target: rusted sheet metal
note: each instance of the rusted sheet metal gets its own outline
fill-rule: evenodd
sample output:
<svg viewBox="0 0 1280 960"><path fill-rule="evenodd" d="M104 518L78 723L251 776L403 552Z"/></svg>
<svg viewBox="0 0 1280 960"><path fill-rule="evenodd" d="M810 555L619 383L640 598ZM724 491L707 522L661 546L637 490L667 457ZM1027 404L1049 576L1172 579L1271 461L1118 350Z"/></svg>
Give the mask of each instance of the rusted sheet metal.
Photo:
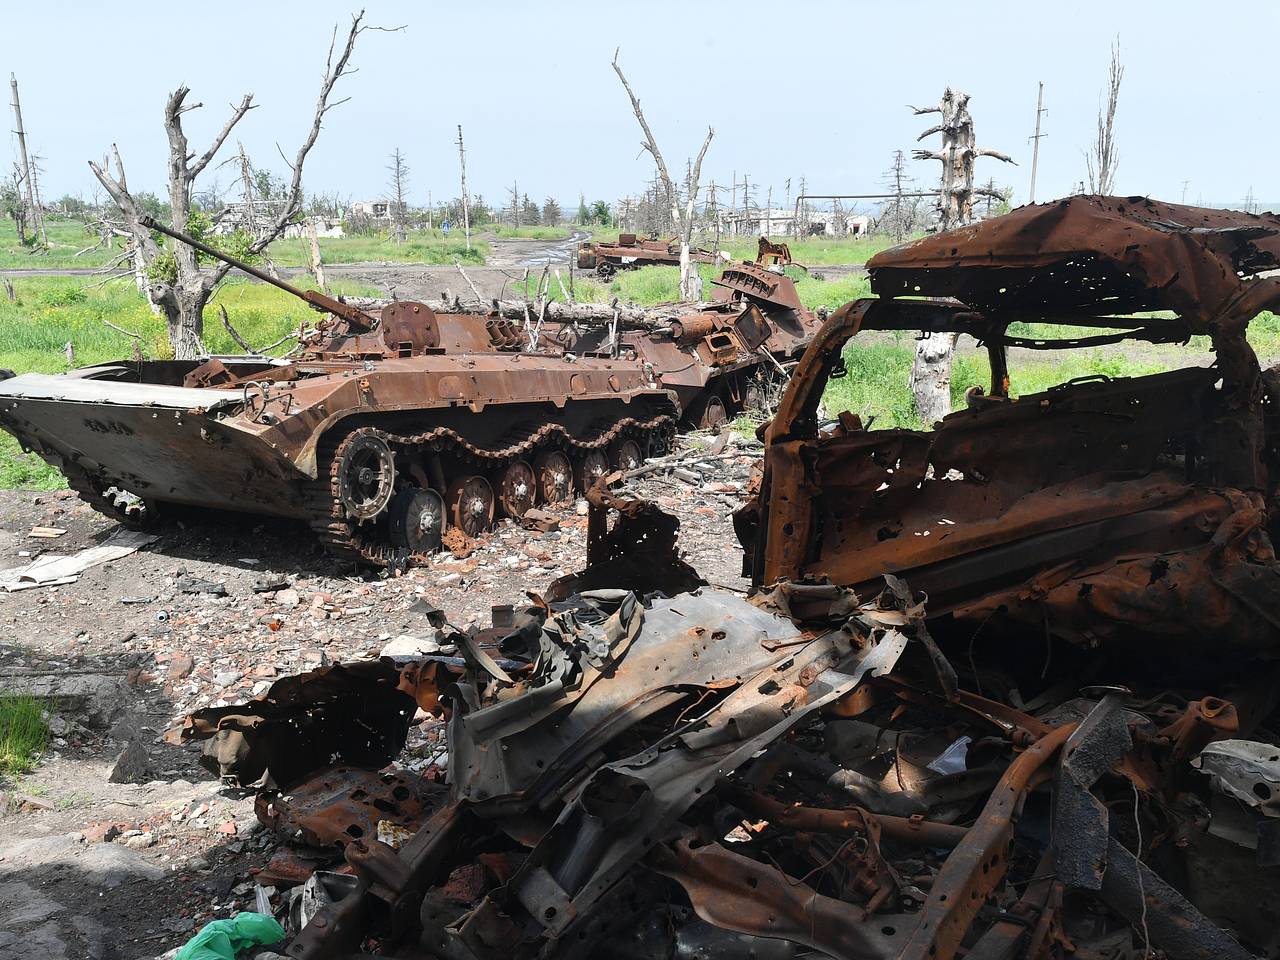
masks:
<svg viewBox="0 0 1280 960"><path fill-rule="evenodd" d="M936 235L876 254L868 262L873 292L884 297L924 295L952 297L988 315L1018 314L1020 318L1088 313L1097 310L1118 314L1147 310L1170 310L1190 320L1198 333L1221 327L1237 332L1280 293L1280 279L1257 279L1259 273L1280 267L1280 216L1184 206L1138 197L1075 196L1050 203L1020 207L1008 215ZM1244 290L1251 291L1246 301L1235 302Z"/></svg>
<svg viewBox="0 0 1280 960"><path fill-rule="evenodd" d="M355 953L468 960L702 955L792 958L810 949L835 958L1032 960L1065 955L1139 957L1146 937L1169 956L1245 958L1262 926L1235 922L1222 897L1180 893L1171 882L1185 869L1205 870L1206 805L1225 786L1194 766L1213 741L1250 735L1262 715L1197 687L1133 691L1025 678L1022 695L981 694L957 687L957 678L995 677L1005 658L980 649L958 670L931 641L919 595L891 576L886 590L869 602L831 584L783 583L751 601L713 588L644 600L627 590L599 589L559 596L527 618L507 617L476 633L528 667L502 667L470 650L464 672L434 679L449 718L450 798L395 850L376 839L379 820L416 823L437 801L405 771L325 770L304 786L264 793L258 805L268 823L309 843L336 847L357 879L349 895L321 909L285 950L299 960ZM1255 704L1269 677L1238 681L1240 703ZM595 505L643 516L631 502L612 500L600 485ZM271 731L264 725L243 733L251 753ZM424 676L422 664L410 664L402 678ZM1259 804L1252 823L1274 815ZM339 682L358 687L357 670Z"/></svg>
<svg viewBox="0 0 1280 960"><path fill-rule="evenodd" d="M165 735L174 742L207 741L200 762L211 771L240 785L288 790L336 762L377 770L392 760L403 747L415 706L414 698L397 688L402 676L392 660L384 659L333 665L275 681L262 697L240 705L202 709L187 716L182 725Z"/></svg>
<svg viewBox="0 0 1280 960"><path fill-rule="evenodd" d="M1280 264L1280 218L1187 208L1138 199L1077 197L1035 207L879 254L867 265L880 299L857 300L834 313L803 356L769 429L761 494L738 521L755 583L815 576L867 591L887 572L901 576L929 597L929 612L962 633L978 625L993 642L1035 629L1083 648L1157 638L1196 658L1205 634L1246 655L1274 657L1280 637L1280 574L1270 537L1271 514L1266 497L1277 469L1268 428L1271 390L1243 333L1257 311L1280 303L1280 280L1258 274ZM993 383L930 430L870 429L848 414L820 430L817 407L830 377L841 375L842 351L860 332L879 328L964 332L986 345ZM1006 355L1011 344L1070 350L1093 341L1007 337L1009 323L1045 321L1115 328L1121 338L1181 340L1196 332L1211 336L1219 362L1136 378L1087 377L1030 395L1010 396L1019 376ZM1136 310L1173 310L1177 315L1135 320L1110 314Z"/></svg>
<svg viewBox="0 0 1280 960"><path fill-rule="evenodd" d="M283 836L313 847L343 846L355 840L374 840L392 836L400 831L415 833L443 799L444 788L424 782L420 776L398 771L376 771L338 765L285 792L263 791L255 801L255 813L263 824Z"/></svg>

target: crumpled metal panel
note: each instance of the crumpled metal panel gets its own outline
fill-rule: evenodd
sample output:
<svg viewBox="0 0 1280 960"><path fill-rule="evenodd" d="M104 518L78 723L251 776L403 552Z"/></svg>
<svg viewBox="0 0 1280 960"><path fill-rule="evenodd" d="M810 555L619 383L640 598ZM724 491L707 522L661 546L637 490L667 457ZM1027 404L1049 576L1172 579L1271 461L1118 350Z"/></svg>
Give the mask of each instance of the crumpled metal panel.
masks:
<svg viewBox="0 0 1280 960"><path fill-rule="evenodd" d="M182 726L165 734L172 742L208 741L200 761L208 770L241 785L287 790L337 762L377 770L391 761L403 748L416 705L413 697L397 688L402 674L390 658L379 660L337 664L275 681L263 696L244 704L203 709L186 716Z"/></svg>
<svg viewBox="0 0 1280 960"><path fill-rule="evenodd" d="M1231 303L1259 272L1280 268L1280 216L1186 206L1139 197L1075 196L1047 203L1020 207L1007 215L924 238L874 255L867 263L873 292L881 296L949 296L988 313L1019 313L1020 318L1096 310L1119 314L1148 310L1170 310L1194 320L1199 333L1230 319L1246 321L1264 307L1253 300L1248 305ZM1280 297L1280 280L1263 281L1260 293Z"/></svg>
<svg viewBox="0 0 1280 960"><path fill-rule="evenodd" d="M266 791L259 794L255 802L255 813L263 824L285 837L297 839L311 847L342 846L356 840L374 840L388 833L379 823L390 824L412 833L417 831L444 799L445 788L424 782L420 776L402 771L374 771L337 765L286 792Z"/></svg>

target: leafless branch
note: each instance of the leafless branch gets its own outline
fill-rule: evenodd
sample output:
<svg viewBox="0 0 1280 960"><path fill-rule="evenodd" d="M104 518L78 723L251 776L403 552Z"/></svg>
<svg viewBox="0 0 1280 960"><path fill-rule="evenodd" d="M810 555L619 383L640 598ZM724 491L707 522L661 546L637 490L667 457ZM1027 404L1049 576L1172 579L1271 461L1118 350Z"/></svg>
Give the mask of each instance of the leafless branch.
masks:
<svg viewBox="0 0 1280 960"><path fill-rule="evenodd" d="M253 94L246 94L239 105L232 107L233 113L202 157L189 167L191 180L194 180L205 168L214 157L233 128L249 110L256 108L252 103Z"/></svg>

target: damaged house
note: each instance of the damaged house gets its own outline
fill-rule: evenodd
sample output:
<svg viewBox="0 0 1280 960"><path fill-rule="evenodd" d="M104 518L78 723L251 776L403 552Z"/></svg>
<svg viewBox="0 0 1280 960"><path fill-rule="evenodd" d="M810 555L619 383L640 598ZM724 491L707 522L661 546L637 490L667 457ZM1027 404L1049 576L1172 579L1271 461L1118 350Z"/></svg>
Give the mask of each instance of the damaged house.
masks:
<svg viewBox="0 0 1280 960"><path fill-rule="evenodd" d="M707 585L676 556L676 521L654 507L592 488L588 567L481 630L436 625L459 655L336 665L277 681L261 699L191 714L177 736L205 742L205 762L228 779L259 788L259 817L321 868L293 873L298 910L282 953L299 960L373 955L458 960L603 957L908 958L1240 958L1279 955L1280 739L1275 722L1277 598L1272 532L1271 386L1244 336L1251 318L1280 301L1280 220L1131 199L1074 197L886 252L869 263L876 296L836 311L806 353L770 426L760 495L737 518L753 595ZM851 337L872 329L966 332L988 350L991 387L929 431L869 430L852 414L821 422L818 402ZM1130 339L1176 343L1208 336L1217 362L1138 379L1095 378L1016 398L1010 348L1065 349ZM394 765L411 724L426 716L447 722L448 759L425 778ZM1010 334L1011 322L1089 328L1050 340Z"/></svg>

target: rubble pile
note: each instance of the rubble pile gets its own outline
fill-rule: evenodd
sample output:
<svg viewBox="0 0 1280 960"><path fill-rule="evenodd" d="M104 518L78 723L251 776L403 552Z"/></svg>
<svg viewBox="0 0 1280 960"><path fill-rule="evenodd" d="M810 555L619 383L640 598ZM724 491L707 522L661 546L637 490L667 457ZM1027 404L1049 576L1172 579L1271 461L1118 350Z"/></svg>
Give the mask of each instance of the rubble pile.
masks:
<svg viewBox="0 0 1280 960"><path fill-rule="evenodd" d="M997 676L1003 664L982 654L959 670L929 634L924 601L893 575L874 599L831 584L783 582L750 598L706 585L675 556L673 518L597 487L593 493L594 563L521 608L498 608L492 627L460 631L436 615L438 636L457 652L337 665L277 681L261 700L191 714L178 736L204 742L204 763L231 782L259 788L258 815L288 845L258 878L273 894L266 903L288 931L287 957L314 958L364 954L427 958L651 956L1026 957L1245 957L1277 950L1268 879L1277 813L1268 803L1280 737L1267 727L1272 684L1244 675L1213 690L1184 675L1179 686L1082 686L1068 677L1018 676L998 692L971 692L960 676ZM649 577L644 589L600 589L594 585L631 568ZM405 747L415 726L426 731L430 746ZM1236 893L1246 883L1259 893L1245 908Z"/></svg>

